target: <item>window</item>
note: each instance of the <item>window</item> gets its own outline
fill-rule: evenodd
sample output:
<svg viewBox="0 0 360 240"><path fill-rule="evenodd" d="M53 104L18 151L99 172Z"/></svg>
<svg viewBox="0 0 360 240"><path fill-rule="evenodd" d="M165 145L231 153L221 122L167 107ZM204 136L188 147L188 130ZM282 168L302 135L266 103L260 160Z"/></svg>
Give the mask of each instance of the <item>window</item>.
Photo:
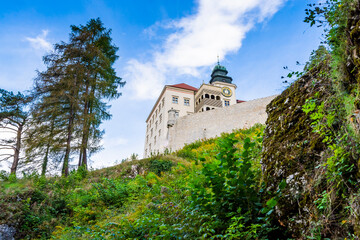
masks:
<svg viewBox="0 0 360 240"><path fill-rule="evenodd" d="M216 100L220 100L220 96L216 96Z"/></svg>
<svg viewBox="0 0 360 240"><path fill-rule="evenodd" d="M211 95L211 99L215 99L215 96L213 95Z"/></svg>
<svg viewBox="0 0 360 240"><path fill-rule="evenodd" d="M148 141L148 134L146 137L146 144Z"/></svg>
<svg viewBox="0 0 360 240"><path fill-rule="evenodd" d="M224 104L225 102L225 106L229 106L230 105L230 101L229 100L225 100Z"/></svg>
<svg viewBox="0 0 360 240"><path fill-rule="evenodd" d="M205 94L205 98L210 98L209 94Z"/></svg>
<svg viewBox="0 0 360 240"><path fill-rule="evenodd" d="M159 131L159 138L161 135L161 128Z"/></svg>
<svg viewBox="0 0 360 240"><path fill-rule="evenodd" d="M206 107L206 111L209 111L210 109L210 107Z"/></svg>
<svg viewBox="0 0 360 240"><path fill-rule="evenodd" d="M154 135L153 134L153 129L151 129L151 133L150 136Z"/></svg>
<svg viewBox="0 0 360 240"><path fill-rule="evenodd" d="M158 121L156 121L155 124L155 129L157 129L158 125Z"/></svg>
<svg viewBox="0 0 360 240"><path fill-rule="evenodd" d="M154 145L156 145L156 135L154 138Z"/></svg>
<svg viewBox="0 0 360 240"><path fill-rule="evenodd" d="M155 116L157 117L158 111L157 109L155 112Z"/></svg>
<svg viewBox="0 0 360 240"><path fill-rule="evenodd" d="M177 96L173 96L172 99L172 103L177 104L178 104L178 97Z"/></svg>
<svg viewBox="0 0 360 240"><path fill-rule="evenodd" d="M190 106L190 99L184 98L184 105L186 106Z"/></svg>
<svg viewBox="0 0 360 240"><path fill-rule="evenodd" d="M162 114L160 114L159 117L159 123L163 122L162 121Z"/></svg>
<svg viewBox="0 0 360 240"><path fill-rule="evenodd" d="M176 120L179 116L179 111L176 111L175 114L175 115Z"/></svg>
<svg viewBox="0 0 360 240"><path fill-rule="evenodd" d="M165 100L163 97L162 101L162 105L164 108L164 104Z"/></svg>

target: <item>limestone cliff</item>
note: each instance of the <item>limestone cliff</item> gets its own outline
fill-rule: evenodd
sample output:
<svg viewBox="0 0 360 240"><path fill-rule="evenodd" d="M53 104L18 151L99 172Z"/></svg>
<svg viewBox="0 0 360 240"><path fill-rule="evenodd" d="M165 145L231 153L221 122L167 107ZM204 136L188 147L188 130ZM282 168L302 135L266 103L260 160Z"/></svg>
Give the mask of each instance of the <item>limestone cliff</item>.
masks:
<svg viewBox="0 0 360 240"><path fill-rule="evenodd" d="M346 238L357 239L360 235L360 184L359 172L360 146L360 57L360 1L343 1L342 4L329 5L333 8L325 9L331 29L327 34L327 38L331 48L329 52L324 47L320 47L305 67L305 74L270 103L267 108L268 117L264 136L262 161L263 179L268 194L267 198L271 197L282 181L286 181L286 186L272 216L274 221L278 223L291 238L302 239L310 237L317 238L342 239ZM323 12L319 7L318 15Z"/></svg>
<svg viewBox="0 0 360 240"><path fill-rule="evenodd" d="M286 180L287 186L284 193L284 197L280 201L276 211L277 220L284 226L293 231L294 236L301 236L309 226L307 221L312 213L311 204L314 193L311 185L314 175L318 174L316 167L319 163L323 152L326 148L320 135L313 132L311 125L312 119L301 109L307 99L314 97L316 93L318 99L326 99L331 92L329 89L329 79L319 78L319 74L324 70L329 68L326 63L321 65L297 81L271 102L267 107L268 116L263 145L263 156L262 160L264 176L264 180L267 185L267 191L276 192L278 186L282 180Z"/></svg>

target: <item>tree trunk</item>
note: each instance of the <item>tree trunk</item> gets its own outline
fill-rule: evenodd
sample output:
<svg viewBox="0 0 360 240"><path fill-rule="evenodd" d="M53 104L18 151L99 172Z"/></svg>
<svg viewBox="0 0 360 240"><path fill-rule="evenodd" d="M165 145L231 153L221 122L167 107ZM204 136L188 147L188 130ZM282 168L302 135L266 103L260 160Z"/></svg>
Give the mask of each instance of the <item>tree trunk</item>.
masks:
<svg viewBox="0 0 360 240"><path fill-rule="evenodd" d="M16 145L14 154L14 158L11 169L11 174L16 174L17 169L19 161L20 152L21 146L21 141L23 125L19 125L17 132L16 141Z"/></svg>
<svg viewBox="0 0 360 240"><path fill-rule="evenodd" d="M44 176L45 176L47 167L48 159L48 155L50 147L50 144L47 144L47 148L45 154L45 155L42 166L42 171L41 175Z"/></svg>
<svg viewBox="0 0 360 240"><path fill-rule="evenodd" d="M49 141L47 144L47 146L43 162L42 167L42 171L41 175L44 176L45 176L47 168L48 161L48 157L51 145ZM52 137L55 125L54 120L52 120L51 123L50 133L48 137L50 138Z"/></svg>
<svg viewBox="0 0 360 240"><path fill-rule="evenodd" d="M68 127L66 148L64 160L62 171L62 175L64 176L68 176L69 172L69 162L71 146L72 134L74 117L73 114L73 107L74 106L70 105L70 114L68 123Z"/></svg>
<svg viewBox="0 0 360 240"><path fill-rule="evenodd" d="M78 166L79 168L82 164L82 145L80 148L79 157Z"/></svg>

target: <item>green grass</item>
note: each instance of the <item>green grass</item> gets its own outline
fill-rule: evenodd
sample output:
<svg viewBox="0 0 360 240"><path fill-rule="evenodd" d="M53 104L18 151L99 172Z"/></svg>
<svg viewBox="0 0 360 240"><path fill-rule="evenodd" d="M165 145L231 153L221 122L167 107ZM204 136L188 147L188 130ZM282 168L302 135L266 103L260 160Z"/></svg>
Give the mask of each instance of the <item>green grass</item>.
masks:
<svg viewBox="0 0 360 240"><path fill-rule="evenodd" d="M241 157L244 151L244 140L250 141L258 139L263 131L263 126L258 125L250 129L235 131L231 134L223 134L220 138L201 141L188 145L176 152L166 155L161 155L136 161L125 162L116 166L88 172L80 171L71 173L68 178L59 177L45 178L35 175L20 179L0 182L0 224L8 224L14 226L17 230L16 238L21 239L163 239L179 239L224 238L231 239L231 236L239 236L240 228L235 227L234 221L242 224L241 234L250 234L250 229L254 232L254 223L250 218L255 217L246 212L245 220L236 200L226 204L233 204L231 212L216 213L217 208L207 211L206 206L217 201L216 191L209 181L212 176L223 174L225 181L230 171L225 168L223 172L221 165L226 163L224 159L216 156L221 152L232 151L237 160L231 173L241 168ZM260 159L261 141L248 157L252 160L251 169L257 173L252 179L255 191L260 191ZM226 147L222 146L220 142L231 138L232 144ZM203 170L215 166L221 170L216 172L211 172ZM222 194L233 192L225 187ZM261 233L251 233L254 236Z"/></svg>

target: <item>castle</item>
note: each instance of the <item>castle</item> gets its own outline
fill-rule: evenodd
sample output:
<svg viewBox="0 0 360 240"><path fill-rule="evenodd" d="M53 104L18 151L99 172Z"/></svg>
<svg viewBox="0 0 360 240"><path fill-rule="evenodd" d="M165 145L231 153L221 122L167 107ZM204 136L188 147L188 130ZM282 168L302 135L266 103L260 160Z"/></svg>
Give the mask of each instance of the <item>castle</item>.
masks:
<svg viewBox="0 0 360 240"><path fill-rule="evenodd" d="M244 128L249 127L257 123L265 123L266 117L265 107L275 96L255 100L247 102L236 99L235 89L238 87L232 83L232 79L228 74L226 68L218 63L214 68L208 85L204 83L198 89L184 83L165 86L150 113L146 121L147 126L146 131L144 154L144 158L148 157L152 154L161 153L166 149L172 150L176 150L191 142L201 139L214 137L219 135L223 132L230 132L236 128Z"/></svg>

